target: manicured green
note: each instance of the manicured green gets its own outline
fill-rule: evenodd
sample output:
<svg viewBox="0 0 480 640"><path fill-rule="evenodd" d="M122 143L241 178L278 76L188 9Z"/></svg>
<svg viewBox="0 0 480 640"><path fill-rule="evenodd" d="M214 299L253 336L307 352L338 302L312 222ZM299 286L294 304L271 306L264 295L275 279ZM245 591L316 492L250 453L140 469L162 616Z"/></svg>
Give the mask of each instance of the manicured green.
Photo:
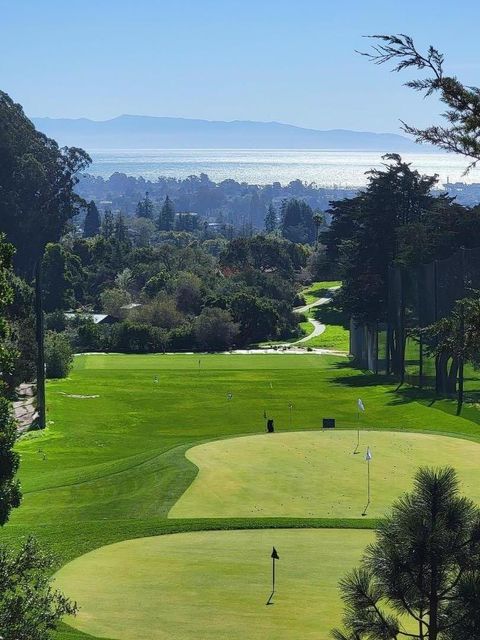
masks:
<svg viewBox="0 0 480 640"><path fill-rule="evenodd" d="M171 510L169 515L176 518L205 517L280 517L360 517L367 501L367 466L364 457L368 445L374 457L370 463L371 487L371 503L367 510L371 517L382 517L396 498L411 488L411 481L418 467L432 465L441 466L450 465L458 468L463 493L480 504L480 443L437 435L361 430L360 445L357 450L357 433L353 431L335 431L268 434L216 441L194 447L186 452L187 458L200 469L195 480Z"/></svg>
<svg viewBox="0 0 480 640"><path fill-rule="evenodd" d="M31 530L57 554L59 565L103 545L128 539L174 532L265 527L373 527L376 521L353 514L350 520L319 514L320 518L291 518L169 519L166 515L195 478L196 469L185 457L185 452L196 444L224 438L264 432L264 411L274 418L278 432L290 431L288 403L294 404L292 430L319 430L322 417L336 417L339 429L356 428L356 399L361 396L366 406L364 425L378 429L440 432L480 442L480 414L474 406L465 408L461 417L455 417L456 402L445 400L433 402L431 396L408 388L397 391L391 380L354 369L346 358L308 354L299 355L277 353L266 355L97 355L76 357L70 378L47 383L48 429L27 435L16 446L22 457L20 474L24 495L22 506L14 512L10 523L0 531L0 540L15 543ZM86 640L84 635L65 628L56 640Z"/></svg>
<svg viewBox="0 0 480 640"><path fill-rule="evenodd" d="M72 624L96 636L132 640L147 638L151 640L196 640L200 638L236 640L274 638L280 640L295 638L327 640L331 627L340 622L342 607L336 586L346 571L357 564L364 548L373 538L372 532L345 530L268 530L201 532L132 540L101 548L66 565L57 576L57 585L77 599L81 606L79 614ZM280 556L276 566L276 592L273 606L264 606L271 592L271 550L274 544Z"/></svg>

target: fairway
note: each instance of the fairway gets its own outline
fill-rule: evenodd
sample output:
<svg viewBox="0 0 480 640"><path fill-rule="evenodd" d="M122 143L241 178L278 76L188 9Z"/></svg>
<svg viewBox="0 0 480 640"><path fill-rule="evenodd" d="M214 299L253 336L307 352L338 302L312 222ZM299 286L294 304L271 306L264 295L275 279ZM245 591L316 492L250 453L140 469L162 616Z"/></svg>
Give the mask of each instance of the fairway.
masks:
<svg viewBox="0 0 480 640"><path fill-rule="evenodd" d="M61 579L80 567L64 589L84 607L75 623L90 632L89 637L71 629L54 635L55 640L121 639L128 638L248 638L242 627L254 638L324 638L338 616L336 583L350 561L331 571L330 586L317 582L327 578L329 562L370 533L350 531L354 527L374 528L376 515L383 515L396 495L410 486L413 470L419 464L456 466L467 493L479 501L480 411L468 407L456 418L454 401L433 399L407 387L399 390L392 380L359 371L344 357L274 353L270 355L205 354L147 355L97 354L76 357L70 377L47 383L48 429L27 434L15 446L22 458L20 468L23 502L0 532L1 540L14 544L32 531L58 559L58 566L74 560L61 571ZM251 609L250 592L263 601L268 580L263 573L272 543L280 548L279 575L292 570L291 588L283 584L274 607ZM85 565L94 550L117 543L129 550L98 586ZM358 397L366 404L361 427L376 430L362 436L361 455L353 456ZM365 518L361 517L366 495L366 464L363 458L367 444L372 447L372 503ZM131 540L142 538L138 550L157 545L159 550L134 566L129 560ZM336 417L337 429L333 432L321 432L322 417ZM276 434L264 436L264 412L275 420ZM182 562L200 550L191 566L192 578ZM146 577L133 571L144 564L154 567ZM192 587L186 598L178 596L180 585ZM94 610L102 589L108 602ZM309 537L323 541L318 546L300 542ZM233 540L224 547L214 551L217 540ZM352 556L351 566L357 563L363 541ZM179 620L183 621L184 636L175 636ZM136 633L132 629L138 617L144 628ZM207 635L199 633L207 622L212 626ZM293 550L305 548L304 561ZM225 584L225 575L242 579ZM258 528L277 528L270 536ZM280 599L291 604L280 612ZM122 591L119 583L128 578L128 586ZM252 572L247 588L242 578ZM231 602L246 604L237 610ZM229 530L212 534L211 528ZM221 574L223 561L229 574ZM307 593L305 608L300 596Z"/></svg>
<svg viewBox="0 0 480 640"><path fill-rule="evenodd" d="M480 444L452 437L396 432L361 431L359 455L353 454L357 440L356 431L279 433L228 439L200 445L187 451L186 457L200 469L197 477L169 513L169 517L183 518L202 517L275 517L285 516L300 517L350 518L361 516L366 503L367 464L364 459L366 447L370 445L373 456L371 463L371 503L368 509L369 517L382 517L390 507L394 499L410 488L413 475L419 466L433 465L437 466L450 465L458 470L463 492L480 504Z"/></svg>
<svg viewBox="0 0 480 640"><path fill-rule="evenodd" d="M80 613L70 624L92 635L120 640L197 640L206 638L221 640L290 639L294 638L327 640L331 627L341 622L341 605L336 584L346 572L357 564L364 548L373 538L373 532L346 530L265 530L188 533L130 540L98 549L75 560L61 569L57 576L57 586L79 602ZM273 544L278 551L276 593L273 606L264 606L271 592L271 552Z"/></svg>

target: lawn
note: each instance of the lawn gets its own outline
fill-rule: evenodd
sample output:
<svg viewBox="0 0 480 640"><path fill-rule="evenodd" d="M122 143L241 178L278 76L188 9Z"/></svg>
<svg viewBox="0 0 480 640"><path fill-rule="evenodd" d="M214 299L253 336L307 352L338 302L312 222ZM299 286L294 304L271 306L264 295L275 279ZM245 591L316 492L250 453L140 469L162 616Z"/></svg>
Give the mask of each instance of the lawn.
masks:
<svg viewBox="0 0 480 640"><path fill-rule="evenodd" d="M313 283L306 288L301 292L307 304L311 304L320 298L325 297L330 294L330 288L337 287L341 286L341 281L318 281Z"/></svg>
<svg viewBox="0 0 480 640"><path fill-rule="evenodd" d="M319 430L322 417L336 417L338 429L356 428L358 396L365 402L364 427L378 429L452 434L465 439L480 442L479 411L468 406L460 417L455 417L455 401L433 401L430 396L408 388L398 391L390 380L354 369L347 359L307 354L300 355L277 353L269 355L101 355L77 357L70 378L47 383L48 429L25 436L16 446L22 458L20 476L24 494L22 506L12 514L11 522L0 532L1 540L15 542L32 530L58 557L58 566L99 547L124 540L177 532L275 527L373 527L376 521L372 517L360 518L355 510L350 519L315 510L315 517L300 518L286 510L286 518L238 515L234 518L167 518L170 511L195 478L198 469L184 456L190 448L214 440L264 433L264 411L275 419L277 432ZM86 637L66 627L56 640L79 640ZM290 424L289 403L294 407Z"/></svg>
<svg viewBox="0 0 480 640"><path fill-rule="evenodd" d="M364 457L367 445L371 450L373 457L370 463L371 487L371 503L368 508L369 517L382 517L389 509L393 501L410 488L417 467L434 464L438 466L450 465L458 469L463 493L480 504L480 444L471 441L429 434L361 430L357 456L357 434L353 431L335 431L267 434L218 441L196 446L186 452L187 458L200 469L197 477L171 510L169 516L177 518L208 517L274 517L291 516L300 518L317 517L346 518L362 516L367 500L367 469Z"/></svg>
<svg viewBox="0 0 480 640"><path fill-rule="evenodd" d="M330 628L341 623L341 603L336 587L345 572L357 564L363 550L373 537L370 531L300 530L268 530L200 532L131 540L101 548L77 559L64 567L57 576L57 585L82 603L82 609L73 624L84 631L97 636L131 640L146 638L150 640L195 640L199 638L239 640L272 638L283 640L294 638L327 640ZM271 551L274 544L280 558L276 566L276 591L272 606L265 606L271 592Z"/></svg>

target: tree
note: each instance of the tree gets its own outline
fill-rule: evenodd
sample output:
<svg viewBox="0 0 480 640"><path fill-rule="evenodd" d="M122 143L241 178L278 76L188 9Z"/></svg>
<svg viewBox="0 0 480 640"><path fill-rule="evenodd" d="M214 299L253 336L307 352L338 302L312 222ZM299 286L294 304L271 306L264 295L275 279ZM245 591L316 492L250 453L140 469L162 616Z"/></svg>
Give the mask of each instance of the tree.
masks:
<svg viewBox="0 0 480 640"><path fill-rule="evenodd" d="M86 238L90 238L95 236L100 233L101 221L99 212L97 206L93 200L88 203L86 215L84 223L84 231L83 236Z"/></svg>
<svg viewBox="0 0 480 640"><path fill-rule="evenodd" d="M122 307L130 303L131 301L131 297L127 290L116 288L105 289L100 295L102 310L107 314L117 318L121 317L123 315L122 311Z"/></svg>
<svg viewBox="0 0 480 640"><path fill-rule="evenodd" d="M232 318L229 312L223 309L213 307L209 308L208 307L203 309L202 313L197 317L194 324L194 328L196 340L199 347L208 351L217 351L230 348L235 342L239 332L239 328L237 324L233 322Z"/></svg>
<svg viewBox="0 0 480 640"><path fill-rule="evenodd" d="M151 220L153 219L154 212L153 203L149 197L149 193L146 192L144 199L138 202L136 209L136 214L137 218L145 218Z"/></svg>
<svg viewBox="0 0 480 640"><path fill-rule="evenodd" d="M272 233L276 230L277 226L277 213L272 203L270 203L266 214L264 223L265 225L265 229L266 233Z"/></svg>
<svg viewBox="0 0 480 640"><path fill-rule="evenodd" d="M75 305L75 288L78 287L82 277L82 267L79 258L67 251L62 245L50 243L46 247L43 262L43 282L44 308L47 313L58 309L66 310Z"/></svg>
<svg viewBox="0 0 480 640"><path fill-rule="evenodd" d="M5 317L5 310L7 306L13 299L10 281L14 250L12 245L5 242L5 236L0 233L0 435L0 526L4 525L8 520L12 508L18 507L21 499L19 483L15 478L19 463L19 456L13 449L17 435L15 422L12 416L8 399L9 379L14 375L16 353L11 346L10 335L10 327Z"/></svg>
<svg viewBox="0 0 480 640"><path fill-rule="evenodd" d="M0 174L0 230L6 234L7 240L16 247L15 264L18 271L30 278L47 242L56 242L60 238L66 223L74 217L86 203L75 192L75 186L78 180L77 174L88 166L90 158L83 150L75 148L59 148L57 143L36 130L19 105L14 103L6 93L0 91L0 147L1 151Z"/></svg>
<svg viewBox="0 0 480 640"><path fill-rule="evenodd" d="M292 199L282 204L282 233L283 237L293 242L304 243L310 243L314 242L315 236L315 227L313 219L313 210L308 204L301 200Z"/></svg>
<svg viewBox="0 0 480 640"><path fill-rule="evenodd" d="M168 195L167 195L161 210L158 221L158 226L159 230L164 231L169 231L173 230L175 221L175 210L173 204Z"/></svg>
<svg viewBox="0 0 480 640"><path fill-rule="evenodd" d="M313 215L313 221L315 228L315 246L318 246L319 235L319 231L321 226L324 222L324 217L322 213L318 211L316 211Z"/></svg>
<svg viewBox="0 0 480 640"><path fill-rule="evenodd" d="M73 362L73 355L70 343L67 337L64 333L58 333L54 331L50 331L46 333L45 342L45 361L47 378L53 378L55 379L68 377Z"/></svg>
<svg viewBox="0 0 480 640"><path fill-rule="evenodd" d="M336 629L332 634L335 640L396 640L402 638L421 640L472 640L478 636L480 601L480 512L473 502L459 495L459 483L455 472L451 467L438 470L420 469L415 476L414 489L395 502L391 513L378 528L375 543L367 548L360 567L349 574L339 585L345 605L344 631Z"/></svg>
<svg viewBox="0 0 480 640"><path fill-rule="evenodd" d="M418 330L416 334L423 337L427 353L435 357L436 369L436 393L449 395L457 392L457 379L459 384L457 413L460 413L463 400L463 367L468 361L478 368L480 355L480 299L477 297L458 300L450 314L426 328Z"/></svg>
<svg viewBox="0 0 480 640"><path fill-rule="evenodd" d="M448 126L435 125L422 129L403 123L404 130L414 136L418 142L432 144L445 150L463 155L472 160L471 169L480 159L480 89L476 87L466 87L455 76L446 76L443 69L444 57L438 50L431 46L426 54L421 54L417 49L412 38L406 35L379 35L371 36L380 43L373 47L373 53L363 53L378 65L394 60L398 61L393 70L398 72L404 69L415 68L429 72L432 76L421 80L408 81L405 85L428 96L438 92L441 101L447 105L446 118Z"/></svg>
<svg viewBox="0 0 480 640"><path fill-rule="evenodd" d="M344 282L341 294L344 310L360 322L383 321L385 317L388 291L388 268L398 257L398 229L422 221L434 207L435 200L430 191L437 181L437 177L423 176L404 162L398 154L388 154L382 157L387 161L382 169L370 171L368 175L368 187L353 198L332 202L329 212L332 217L330 229L322 235L322 241L326 244L328 257L334 262L340 262Z"/></svg>
<svg viewBox="0 0 480 640"><path fill-rule="evenodd" d="M0 546L0 627L3 640L50 640L52 632L64 616L76 614L77 606L58 591L51 589L51 574L54 567L53 558L42 551L36 541L30 537L13 552L4 544Z"/></svg>
<svg viewBox="0 0 480 640"><path fill-rule="evenodd" d="M114 236L115 230L115 219L113 214L111 210L107 209L104 214L104 215L101 227L101 232L104 238L108 239Z"/></svg>

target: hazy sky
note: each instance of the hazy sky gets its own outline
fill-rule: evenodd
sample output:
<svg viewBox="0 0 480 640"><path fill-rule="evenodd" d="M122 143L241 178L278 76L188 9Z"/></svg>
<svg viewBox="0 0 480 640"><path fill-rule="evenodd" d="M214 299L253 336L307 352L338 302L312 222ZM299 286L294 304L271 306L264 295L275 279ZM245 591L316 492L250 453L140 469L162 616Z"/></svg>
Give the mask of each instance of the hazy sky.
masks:
<svg viewBox="0 0 480 640"><path fill-rule="evenodd" d="M377 131L398 131L400 118L422 126L436 118L442 107L433 99L426 101L401 85L407 76L388 73L387 67L376 67L354 52L368 47L363 34L404 32L413 35L421 46L432 43L447 55L446 69L470 84L480 86L480 0L443 1L419 0L93 0L0 0L0 88L22 104L29 116L109 118L125 113L223 119L277 120L314 128L346 128Z"/></svg>

